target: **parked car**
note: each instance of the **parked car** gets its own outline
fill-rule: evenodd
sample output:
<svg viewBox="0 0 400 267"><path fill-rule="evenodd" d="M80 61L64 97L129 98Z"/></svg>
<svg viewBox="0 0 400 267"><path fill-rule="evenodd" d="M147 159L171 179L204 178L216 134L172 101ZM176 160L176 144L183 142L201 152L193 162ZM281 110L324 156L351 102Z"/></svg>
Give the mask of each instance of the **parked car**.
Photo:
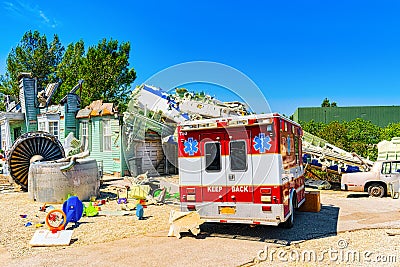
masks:
<svg viewBox="0 0 400 267"><path fill-rule="evenodd" d="M400 160L387 160L383 161L379 161L375 162L372 168L369 172L362 172L343 174L341 181L341 189L346 191L367 192L372 197L381 197L385 196L390 193L389 186L391 184L398 184L400 177Z"/></svg>

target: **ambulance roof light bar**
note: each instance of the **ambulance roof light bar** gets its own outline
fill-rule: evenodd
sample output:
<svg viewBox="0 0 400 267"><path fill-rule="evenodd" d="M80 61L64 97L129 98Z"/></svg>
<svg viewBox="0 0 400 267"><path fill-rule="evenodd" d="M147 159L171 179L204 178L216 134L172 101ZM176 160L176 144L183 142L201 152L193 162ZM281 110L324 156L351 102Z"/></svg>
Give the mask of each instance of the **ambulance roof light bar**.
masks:
<svg viewBox="0 0 400 267"><path fill-rule="evenodd" d="M190 130L206 129L230 127L267 124L271 124L274 117L279 117L279 114L274 114L270 113L268 114L264 114L241 116L237 116L221 118L217 118L207 119L192 121L188 121L180 123L181 130L185 131Z"/></svg>

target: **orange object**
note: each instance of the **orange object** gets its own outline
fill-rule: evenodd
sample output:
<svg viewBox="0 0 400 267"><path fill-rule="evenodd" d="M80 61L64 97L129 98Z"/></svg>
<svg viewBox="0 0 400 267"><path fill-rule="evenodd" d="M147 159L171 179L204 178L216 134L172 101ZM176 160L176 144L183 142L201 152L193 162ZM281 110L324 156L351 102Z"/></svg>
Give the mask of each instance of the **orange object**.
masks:
<svg viewBox="0 0 400 267"><path fill-rule="evenodd" d="M56 210L52 210L47 214L46 219L46 224L49 228L52 233L54 233L58 231L64 230L64 229L66 222L66 214L61 210L54 209Z"/></svg>
<svg viewBox="0 0 400 267"><path fill-rule="evenodd" d="M299 211L310 212L319 212L321 209L320 196L320 192L318 191L306 191L305 194L305 201L299 209Z"/></svg>

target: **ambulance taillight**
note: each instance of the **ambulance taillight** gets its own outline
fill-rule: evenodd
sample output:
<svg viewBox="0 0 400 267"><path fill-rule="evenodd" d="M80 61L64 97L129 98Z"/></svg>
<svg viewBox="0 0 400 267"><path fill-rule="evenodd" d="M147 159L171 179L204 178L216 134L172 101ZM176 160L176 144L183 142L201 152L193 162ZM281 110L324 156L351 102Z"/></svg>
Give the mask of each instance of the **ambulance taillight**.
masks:
<svg viewBox="0 0 400 267"><path fill-rule="evenodd" d="M272 195L271 197L272 191L272 189L270 188L262 188L260 189L261 197L261 202L266 203L270 203L272 200Z"/></svg>
<svg viewBox="0 0 400 267"><path fill-rule="evenodd" d="M196 192L195 188L187 188L186 193L187 193L186 200L189 202L195 202L196 200Z"/></svg>

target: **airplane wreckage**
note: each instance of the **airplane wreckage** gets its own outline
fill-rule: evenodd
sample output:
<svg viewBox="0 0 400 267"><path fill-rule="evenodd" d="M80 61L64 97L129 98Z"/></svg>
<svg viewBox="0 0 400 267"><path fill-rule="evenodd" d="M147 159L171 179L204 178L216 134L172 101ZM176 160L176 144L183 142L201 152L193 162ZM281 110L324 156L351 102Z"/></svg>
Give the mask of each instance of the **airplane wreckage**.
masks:
<svg viewBox="0 0 400 267"><path fill-rule="evenodd" d="M240 116L249 114L247 105L240 102L222 102L207 94L190 92L183 88L177 88L173 94L168 93L159 88L143 84L135 89L132 93L128 107L123 117L123 139L125 158L127 159L129 168L132 175L136 175L142 173L141 166L143 157L146 157L146 148L140 149L145 145L145 141L148 137L150 132L155 133L161 140L163 153L167 160L161 157L152 162L153 166L153 170L148 174L157 175L157 167L163 161L173 167L177 167L177 140L176 127L178 123L190 120L206 118L215 118L231 116Z"/></svg>

